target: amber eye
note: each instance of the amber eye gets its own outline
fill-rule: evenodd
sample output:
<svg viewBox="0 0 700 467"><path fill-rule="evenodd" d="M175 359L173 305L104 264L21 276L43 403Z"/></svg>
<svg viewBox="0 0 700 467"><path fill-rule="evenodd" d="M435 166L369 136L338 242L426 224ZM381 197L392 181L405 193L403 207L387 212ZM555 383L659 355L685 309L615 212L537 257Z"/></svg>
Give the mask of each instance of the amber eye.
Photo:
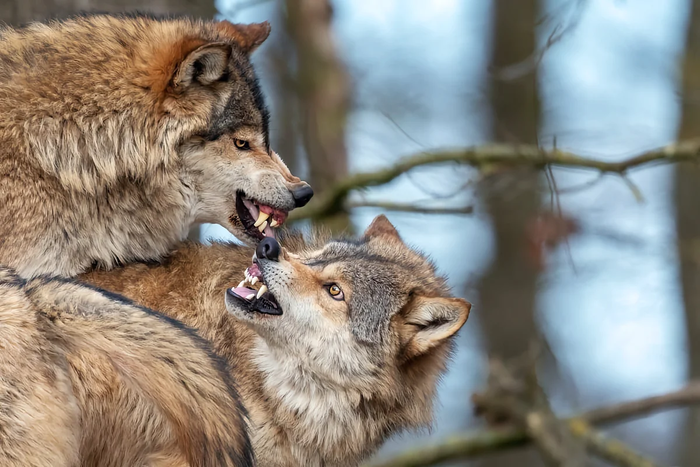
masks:
<svg viewBox="0 0 700 467"><path fill-rule="evenodd" d="M247 141L242 140L238 139L235 139L234 142L235 146L240 149L245 150L249 150L250 148L249 142Z"/></svg>
<svg viewBox="0 0 700 467"><path fill-rule="evenodd" d="M331 284L328 288L328 293L336 300L340 300L338 301L344 300L344 295L342 289L336 284Z"/></svg>

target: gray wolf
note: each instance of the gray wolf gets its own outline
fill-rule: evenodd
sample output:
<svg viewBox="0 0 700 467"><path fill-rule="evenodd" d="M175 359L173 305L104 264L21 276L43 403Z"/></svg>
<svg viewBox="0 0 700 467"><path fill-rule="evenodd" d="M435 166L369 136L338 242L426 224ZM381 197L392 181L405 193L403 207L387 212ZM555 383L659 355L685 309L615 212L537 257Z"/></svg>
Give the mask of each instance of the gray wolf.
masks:
<svg viewBox="0 0 700 467"><path fill-rule="evenodd" d="M451 296L445 281L426 258L406 246L385 216L379 216L359 240L327 240L321 237L307 241L295 236L282 237L283 251L272 237L261 240L251 266L252 248L223 244L182 246L161 265L134 264L121 269L93 272L81 277L90 283L125 296L195 328L231 366L231 371L251 420L251 437L258 464L266 467L299 466L356 466L394 433L431 424L432 407L438 380L445 370L452 345L452 338L469 317L470 303Z"/></svg>
<svg viewBox="0 0 700 467"><path fill-rule="evenodd" d="M91 466L97 467L168 466L253 466L253 460L245 413L223 362L212 353L207 342L177 322L128 302L124 299L69 280L43 277L24 280L8 269L0 269L0 466L64 467Z"/></svg>
<svg viewBox="0 0 700 467"><path fill-rule="evenodd" d="M314 191L291 173L269 145L268 114L249 56L269 35L268 23L246 25L184 18L160 19L144 16L93 15L44 24L35 23L20 29L0 28L0 264L15 269L22 278L44 275L74 276L96 265L105 268L134 261L158 260L186 235L192 224L206 222L221 224L243 241L257 242L283 223L289 210L307 203Z"/></svg>

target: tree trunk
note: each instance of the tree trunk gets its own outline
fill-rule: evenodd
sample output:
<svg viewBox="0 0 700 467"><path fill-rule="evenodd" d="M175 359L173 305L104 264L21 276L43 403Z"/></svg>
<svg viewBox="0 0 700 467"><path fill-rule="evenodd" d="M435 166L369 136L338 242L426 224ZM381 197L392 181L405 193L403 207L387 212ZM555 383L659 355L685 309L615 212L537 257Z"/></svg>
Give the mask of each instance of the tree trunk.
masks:
<svg viewBox="0 0 700 467"><path fill-rule="evenodd" d="M482 192L492 221L495 240L495 258L480 283L480 301L485 329L491 353L507 358L518 356L527 350L535 331L534 314L538 269L527 253L526 233L528 224L537 216L539 206L538 173L533 171L507 170L490 176L485 182ZM492 80L490 96L493 116L493 140L500 142L512 142L536 144L539 118L539 104L536 75L530 74L515 81ZM535 46L535 30L536 0L496 0L495 5L495 32L492 64L495 69L521 61L533 53Z"/></svg>
<svg viewBox="0 0 700 467"><path fill-rule="evenodd" d="M332 7L328 0L285 0L287 14L286 23L289 34L295 44L296 66L295 88L298 98L298 112L302 137L308 160L309 172L309 181L319 195L348 174L348 168L345 135L346 124L350 101L350 89L348 76L344 66L337 54L331 29ZM348 214L343 214L325 222L335 232L350 229Z"/></svg>
<svg viewBox="0 0 700 467"><path fill-rule="evenodd" d="M274 109L271 117L272 121L271 130L272 146L289 167L290 171L303 179L308 180L308 176L301 172L302 166L300 162L298 112L298 98L295 86L294 66L295 47L286 29L279 29L274 35L267 52L267 57L269 61L269 76L274 79L272 93ZM280 2L277 9L280 20L274 24L283 24L286 20L286 9L284 3Z"/></svg>
<svg viewBox="0 0 700 467"><path fill-rule="evenodd" d="M538 270L536 264L527 254L526 234L528 225L537 216L540 203L540 194L538 188L538 173L534 171L509 169L490 176L482 183L481 195L490 215L495 241L494 259L479 283L479 315L484 328L484 333L490 355L505 358L520 356L527 350L536 332L534 317ZM512 81L492 79L490 85L490 99L493 119L492 136L494 141L503 142L536 144L540 114L536 75L532 73ZM495 0L494 5L494 28L492 68L497 69L522 61L532 54L536 48L535 25L538 9L536 0ZM484 461L485 465L537 465L538 460L531 449L526 453L509 453Z"/></svg>
<svg viewBox="0 0 700 467"><path fill-rule="evenodd" d="M687 334L689 366L689 378L700 378L700 213L698 201L700 200L700 168L697 164L685 163L675 167L675 192L677 239L677 244L680 267L680 276L684 303ZM682 116L678 139L700 138L700 1L693 1L683 65ZM682 459L679 465L697 465L700 460L700 446L697 441L700 437L700 408L689 409Z"/></svg>

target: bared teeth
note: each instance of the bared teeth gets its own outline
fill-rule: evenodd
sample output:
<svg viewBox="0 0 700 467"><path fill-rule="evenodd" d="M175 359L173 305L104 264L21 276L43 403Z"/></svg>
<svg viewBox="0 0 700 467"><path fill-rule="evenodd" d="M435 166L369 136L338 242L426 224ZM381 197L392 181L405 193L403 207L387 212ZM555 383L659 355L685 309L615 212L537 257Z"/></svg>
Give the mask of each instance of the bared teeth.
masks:
<svg viewBox="0 0 700 467"><path fill-rule="evenodd" d="M256 227L258 227L264 223L270 216L270 214L260 211L257 219L254 225Z"/></svg>
<svg viewBox="0 0 700 467"><path fill-rule="evenodd" d="M252 300L255 296L255 294L250 294L244 298L246 298L246 300Z"/></svg>
<svg viewBox="0 0 700 467"><path fill-rule="evenodd" d="M258 277L253 277L251 281L251 284L254 285L259 281Z"/></svg>
<svg viewBox="0 0 700 467"><path fill-rule="evenodd" d="M267 221L263 221L263 223L258 226L258 230L262 233L268 225Z"/></svg>
<svg viewBox="0 0 700 467"><path fill-rule="evenodd" d="M263 284L257 293L257 297L258 299L261 298L262 295L268 291L268 287L267 286Z"/></svg>
<svg viewBox="0 0 700 467"><path fill-rule="evenodd" d="M272 220L269 225L274 228L278 226L280 224L276 221L278 220L273 219Z"/></svg>
<svg viewBox="0 0 700 467"><path fill-rule="evenodd" d="M237 288L240 288L245 286L246 281L244 281L246 280L242 281L238 284Z"/></svg>

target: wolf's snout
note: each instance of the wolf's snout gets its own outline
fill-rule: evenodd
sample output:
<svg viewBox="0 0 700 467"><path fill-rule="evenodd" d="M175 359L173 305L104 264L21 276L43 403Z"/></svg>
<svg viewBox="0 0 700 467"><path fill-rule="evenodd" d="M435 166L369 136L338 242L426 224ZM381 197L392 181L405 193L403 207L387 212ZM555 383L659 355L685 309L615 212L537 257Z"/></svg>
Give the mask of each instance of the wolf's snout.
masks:
<svg viewBox="0 0 700 467"><path fill-rule="evenodd" d="M281 248L279 244L275 238L271 237L266 237L259 243L256 249L256 254L257 258L262 259L266 259L274 261L279 261L279 256L281 252Z"/></svg>
<svg viewBox="0 0 700 467"><path fill-rule="evenodd" d="M314 192L310 185L306 184L291 191L296 207L302 207L306 205L310 200L313 196Z"/></svg>

